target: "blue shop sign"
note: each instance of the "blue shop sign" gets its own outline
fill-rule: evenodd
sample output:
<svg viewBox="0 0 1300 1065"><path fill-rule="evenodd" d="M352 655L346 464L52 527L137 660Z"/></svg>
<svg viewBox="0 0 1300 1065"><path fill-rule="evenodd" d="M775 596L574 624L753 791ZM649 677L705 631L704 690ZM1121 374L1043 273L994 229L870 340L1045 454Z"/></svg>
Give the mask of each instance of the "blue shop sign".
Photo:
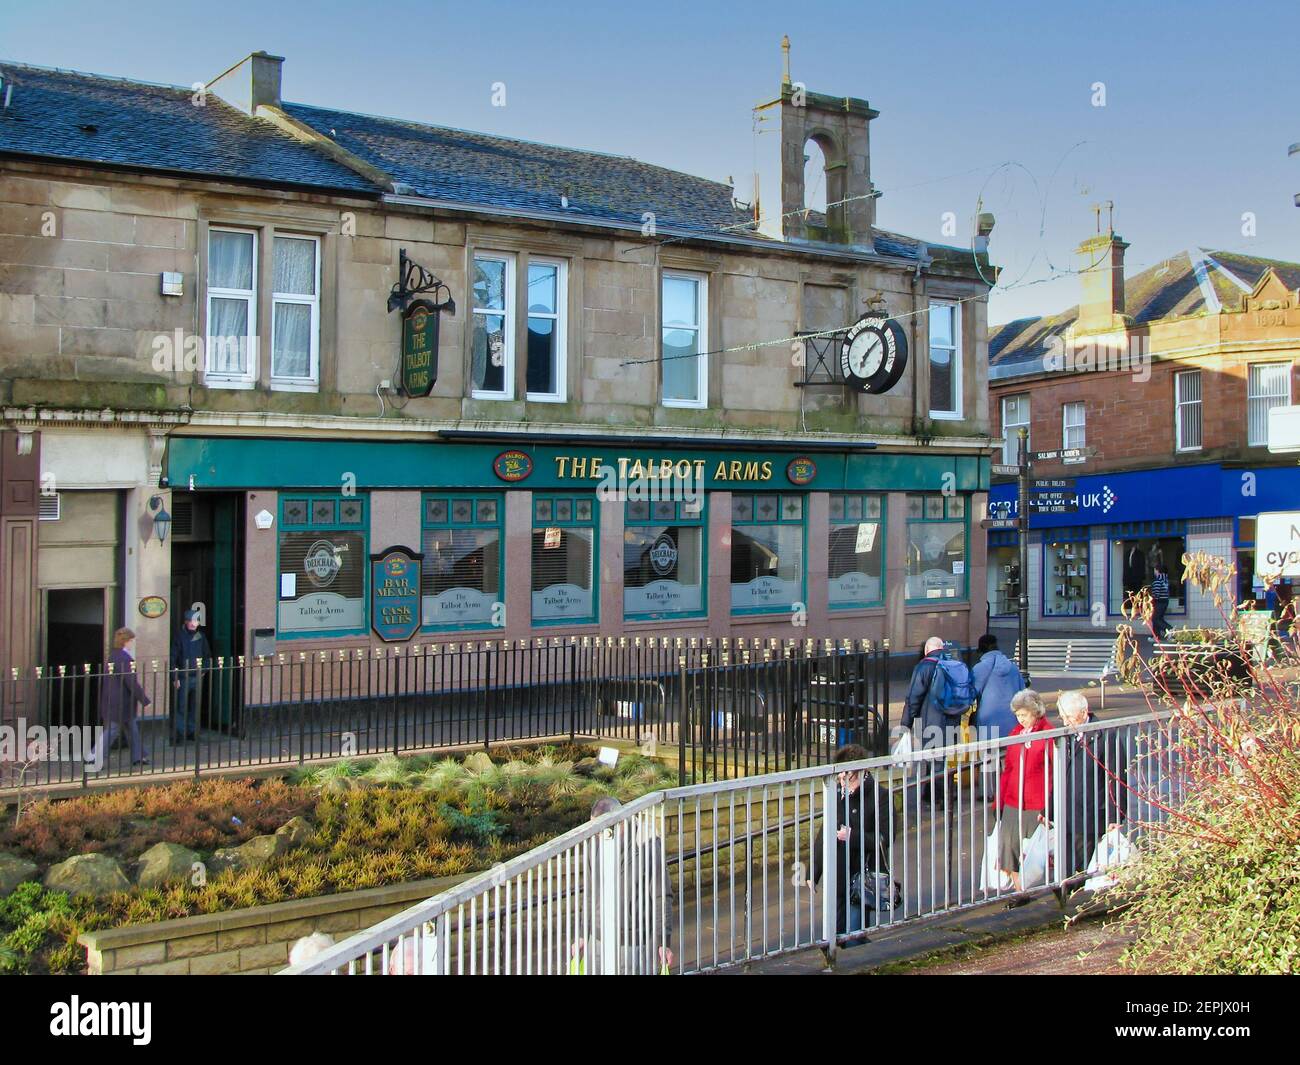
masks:
<svg viewBox="0 0 1300 1065"><path fill-rule="evenodd" d="M1300 497L1300 468L1276 467L1249 469L1228 469L1216 465L1182 466L1132 472L1078 476L1076 496L1079 511L1071 514L1031 514L1031 529L1112 524L1176 518L1180 519L1253 516L1272 510L1294 509ZM999 483L990 488L989 517L1006 518L1017 516L1017 491L1015 483Z"/></svg>
<svg viewBox="0 0 1300 1065"><path fill-rule="evenodd" d="M397 642L409 640L419 627L421 618L420 588L422 555L415 554L406 547L392 547L381 553L371 556L371 617L373 630L384 642Z"/></svg>

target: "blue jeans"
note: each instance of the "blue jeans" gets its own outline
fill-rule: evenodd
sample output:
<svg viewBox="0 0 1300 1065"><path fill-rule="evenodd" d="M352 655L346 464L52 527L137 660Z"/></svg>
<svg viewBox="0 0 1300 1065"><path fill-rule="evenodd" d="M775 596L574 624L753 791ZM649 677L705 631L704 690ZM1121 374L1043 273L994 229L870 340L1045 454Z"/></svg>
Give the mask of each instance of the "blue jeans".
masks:
<svg viewBox="0 0 1300 1065"><path fill-rule="evenodd" d="M179 687L174 690L174 703L172 729L173 738L179 740L196 737L198 725L200 684L198 677L179 677Z"/></svg>

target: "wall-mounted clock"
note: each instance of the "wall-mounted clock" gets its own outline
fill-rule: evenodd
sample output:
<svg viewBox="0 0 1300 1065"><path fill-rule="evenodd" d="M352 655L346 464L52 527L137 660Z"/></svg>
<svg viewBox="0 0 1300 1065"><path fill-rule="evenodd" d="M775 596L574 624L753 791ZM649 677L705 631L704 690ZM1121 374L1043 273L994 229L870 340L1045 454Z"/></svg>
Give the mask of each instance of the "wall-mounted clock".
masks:
<svg viewBox="0 0 1300 1065"><path fill-rule="evenodd" d="M861 391L877 394L887 392L899 382L906 367L908 353L906 335L899 323L882 315L872 314L863 317L847 330L841 347L840 360L841 375L846 383Z"/></svg>

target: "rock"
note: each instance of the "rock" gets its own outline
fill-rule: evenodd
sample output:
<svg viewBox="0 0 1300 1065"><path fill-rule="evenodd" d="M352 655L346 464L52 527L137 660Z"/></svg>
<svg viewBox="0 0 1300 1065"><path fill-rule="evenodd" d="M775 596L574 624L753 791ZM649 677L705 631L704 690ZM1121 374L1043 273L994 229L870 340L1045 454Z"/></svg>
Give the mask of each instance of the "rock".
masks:
<svg viewBox="0 0 1300 1065"><path fill-rule="evenodd" d="M472 753L463 760L464 768L471 773L478 774L491 770L494 764L489 756L485 752L479 751Z"/></svg>
<svg viewBox="0 0 1300 1065"><path fill-rule="evenodd" d="M236 849L240 857L240 865L245 868L259 866L274 858L287 852L291 845L286 837L275 834L254 837Z"/></svg>
<svg viewBox="0 0 1300 1065"><path fill-rule="evenodd" d="M9 895L20 884L27 881L38 879L38 868L36 864L30 861L8 853L0 852L0 898Z"/></svg>
<svg viewBox="0 0 1300 1065"><path fill-rule="evenodd" d="M291 847L301 847L307 845L315 835L315 828L310 821L301 816L296 816L276 830L275 835L285 838Z"/></svg>
<svg viewBox="0 0 1300 1065"><path fill-rule="evenodd" d="M353 790L353 783L351 779L343 776L331 776L325 780L321 787L322 794L342 794Z"/></svg>
<svg viewBox="0 0 1300 1065"><path fill-rule="evenodd" d="M72 895L102 896L117 891L128 891L131 885L120 864L109 856L97 853L76 856L50 867L44 877L44 885L47 889L62 891Z"/></svg>
<svg viewBox="0 0 1300 1065"><path fill-rule="evenodd" d="M596 771L600 768L601 764L597 758L593 757L586 757L575 762L573 766L573 771L580 776L591 777L595 775Z"/></svg>
<svg viewBox="0 0 1300 1065"><path fill-rule="evenodd" d="M160 842L142 853L136 863L135 876L137 885L147 888L161 887L169 883L188 882L192 874L194 864L201 861L199 853L174 843Z"/></svg>
<svg viewBox="0 0 1300 1065"><path fill-rule="evenodd" d="M226 871L243 867L242 859L238 848L221 848L215 851L206 863L209 877L213 876Z"/></svg>

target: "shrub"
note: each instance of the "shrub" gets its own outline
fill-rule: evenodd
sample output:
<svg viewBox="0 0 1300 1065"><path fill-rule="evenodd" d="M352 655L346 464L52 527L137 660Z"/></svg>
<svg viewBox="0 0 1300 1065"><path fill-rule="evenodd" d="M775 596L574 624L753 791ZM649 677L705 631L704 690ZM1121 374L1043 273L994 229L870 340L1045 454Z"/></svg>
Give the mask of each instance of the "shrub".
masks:
<svg viewBox="0 0 1300 1065"><path fill-rule="evenodd" d="M1123 961L1136 968L1181 973L1291 973L1300 966L1300 707L1288 686L1300 661L1292 644L1270 663L1256 663L1227 605L1235 580L1233 568L1208 555L1184 555L1187 578L1211 597L1225 614L1222 640L1248 668L1250 695L1239 697L1225 680L1185 673L1174 691L1166 674L1148 672L1151 705L1173 708L1167 733L1174 757L1162 760L1177 766L1182 802L1173 807L1165 796L1142 794L1164 810L1162 819L1141 826L1136 858L1118 874L1117 895L1126 905L1119 922L1136 936ZM1126 668L1142 672L1131 656L1132 632L1121 631L1120 649L1130 653Z"/></svg>

